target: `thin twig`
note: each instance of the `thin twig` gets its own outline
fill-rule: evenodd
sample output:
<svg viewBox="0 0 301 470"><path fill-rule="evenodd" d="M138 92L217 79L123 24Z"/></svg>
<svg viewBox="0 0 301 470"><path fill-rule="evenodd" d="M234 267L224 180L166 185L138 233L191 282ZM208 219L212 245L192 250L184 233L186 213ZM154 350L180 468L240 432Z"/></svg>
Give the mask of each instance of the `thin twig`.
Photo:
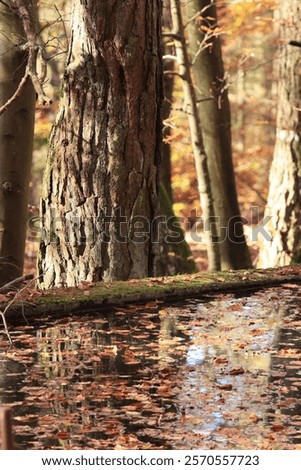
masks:
<svg viewBox="0 0 301 470"><path fill-rule="evenodd" d="M42 276L40 275L34 278L31 273L30 275L26 275L31 277L30 278L30 282L25 286L21 289L18 289L14 297L11 301L9 301L5 308L3 312L1 311L0 310L0 315L2 319L6 335L7 335L10 345L12 346L13 344L9 331L7 324L5 315L10 307L16 300L21 293L25 290L34 282ZM23 308L22 310L22 315L25 321L27 322L24 312ZM15 281L11 281L16 283L17 280L13 280ZM21 279L23 278L19 278L19 280ZM21 300L22 302L22 298L21 296ZM22 276L25 277L27 276ZM23 307L23 302L22 305Z"/></svg>
<svg viewBox="0 0 301 470"><path fill-rule="evenodd" d="M28 52L27 63L24 75L12 97L0 107L0 115L4 113L20 96L27 82L28 78L30 78L37 95L39 103L45 105L49 105L53 102L44 94L43 85L46 75L45 73L46 65L43 54L41 52L41 48L37 45L36 34L33 22L29 12L23 0L15 0L14 4L14 8L17 12L22 22L27 41L21 48L22 49ZM41 78L39 77L36 69L39 52L41 56L42 70ZM0 1L3 5L10 6L1 0Z"/></svg>
<svg viewBox="0 0 301 470"><path fill-rule="evenodd" d="M292 40L290 41L289 41L288 45L289 43L289 45L301 48L301 42Z"/></svg>
<svg viewBox="0 0 301 470"><path fill-rule="evenodd" d="M11 9L11 6L4 1L2 0L0 0L0 3L4 5L6 7L10 9Z"/></svg>
<svg viewBox="0 0 301 470"><path fill-rule="evenodd" d="M0 316L2 317L2 321L4 326L4 330L7 336L10 346L13 346L13 344L8 328L5 316L5 312L2 312L0 309Z"/></svg>
<svg viewBox="0 0 301 470"><path fill-rule="evenodd" d="M32 273L20 277L13 280L1 287L0 288L0 294L6 293L7 292L12 288L13 288L20 283L24 281L30 280L34 279L34 275Z"/></svg>
<svg viewBox="0 0 301 470"><path fill-rule="evenodd" d="M66 29L66 25L64 20L55 3L54 6L54 7L58 15L61 20L63 27L65 35L66 40L67 50L69 50L69 43L68 34Z"/></svg>
<svg viewBox="0 0 301 470"><path fill-rule="evenodd" d="M15 92L10 99L7 100L5 104L0 107L0 115L4 113L20 96L26 84L29 77L27 73L23 76L23 77L18 86Z"/></svg>
<svg viewBox="0 0 301 470"><path fill-rule="evenodd" d="M23 0L15 0L15 4L18 9L18 13L23 24L24 31L26 36L27 42L23 47L28 50L28 60L26 69L26 73L28 74L32 81L35 90L38 96L38 101L43 105L48 105L52 103L52 102L45 94L42 87L43 83L39 78L36 69L38 54L40 49L37 43L35 29L30 13L27 9L25 4ZM44 60L42 55L41 56L42 64Z"/></svg>
<svg viewBox="0 0 301 470"><path fill-rule="evenodd" d="M7 305L4 310L3 314L5 314L9 308L16 300L19 295L25 290L35 281L38 279L39 279L40 276L35 277L37 278L32 278L30 282L27 285L20 289L18 289L14 297Z"/></svg>
<svg viewBox="0 0 301 470"><path fill-rule="evenodd" d="M189 18L183 26L185 30L189 24L193 21L197 19L198 17L202 16L202 15L206 10L211 8L213 6L211 5L206 5L202 10L198 11L190 18ZM203 18L206 19L206 18L207 17Z"/></svg>

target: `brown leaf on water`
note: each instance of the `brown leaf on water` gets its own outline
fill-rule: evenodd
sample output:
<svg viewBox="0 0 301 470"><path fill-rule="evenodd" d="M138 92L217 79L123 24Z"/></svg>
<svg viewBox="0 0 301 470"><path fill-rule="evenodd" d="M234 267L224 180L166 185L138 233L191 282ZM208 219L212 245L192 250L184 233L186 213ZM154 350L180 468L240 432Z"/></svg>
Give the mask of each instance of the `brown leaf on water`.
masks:
<svg viewBox="0 0 301 470"><path fill-rule="evenodd" d="M144 307L147 309L151 309L155 308L159 305L163 303L163 301L155 300L151 301L150 301L146 303Z"/></svg>
<svg viewBox="0 0 301 470"><path fill-rule="evenodd" d="M280 432L286 429L284 425L279 424L275 424L271 426L271 430L275 432Z"/></svg>
<svg viewBox="0 0 301 470"><path fill-rule="evenodd" d="M231 384L224 384L220 385L217 385L217 388L221 390L230 391L233 389L233 385Z"/></svg>
<svg viewBox="0 0 301 470"><path fill-rule="evenodd" d="M229 362L227 357L217 357L215 358L214 359L214 363L217 364L227 364Z"/></svg>
<svg viewBox="0 0 301 470"><path fill-rule="evenodd" d="M250 331L249 334L253 336L260 336L266 334L266 329L254 329Z"/></svg>
<svg viewBox="0 0 301 470"><path fill-rule="evenodd" d="M63 440L65 440L69 438L70 437L70 433L68 432L60 431L56 434L56 438Z"/></svg>
<svg viewBox="0 0 301 470"><path fill-rule="evenodd" d="M229 310L234 312L237 311L241 311L243 310L243 306L239 304L233 304L229 306Z"/></svg>
<svg viewBox="0 0 301 470"><path fill-rule="evenodd" d="M240 375L245 373L245 371L243 367L238 367L240 368L234 368L229 371L229 375L236 376L236 375Z"/></svg>
<svg viewBox="0 0 301 470"><path fill-rule="evenodd" d="M255 414L257 413L251 413L249 416L249 420L254 423L258 423L260 420L260 418Z"/></svg>

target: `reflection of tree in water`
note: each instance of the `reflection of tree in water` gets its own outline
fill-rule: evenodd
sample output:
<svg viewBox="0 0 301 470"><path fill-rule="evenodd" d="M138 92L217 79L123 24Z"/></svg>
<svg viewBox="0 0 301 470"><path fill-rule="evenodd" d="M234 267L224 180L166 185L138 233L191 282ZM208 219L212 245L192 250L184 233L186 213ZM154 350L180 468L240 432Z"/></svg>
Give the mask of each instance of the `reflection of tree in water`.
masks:
<svg viewBox="0 0 301 470"><path fill-rule="evenodd" d="M14 360L0 354L0 405L10 405L13 409L18 408L18 403L22 403L21 413L17 413L22 416L30 416L33 411L31 403L26 402L26 393L22 390L22 386L27 376L30 365L25 364L21 361ZM26 436L22 436L16 435L15 439L17 444L22 446L28 439L34 437L35 434L33 429L36 425L38 420L38 415L29 421L26 421Z"/></svg>
<svg viewBox="0 0 301 470"><path fill-rule="evenodd" d="M176 380L180 386L176 400L181 414L170 430L174 432L181 429L183 439L177 448L234 448L238 445L247 448L255 448L260 435L263 440L266 433L263 419L268 405L265 400L270 362L270 350L277 334L283 307L279 307L274 303L262 302L254 297L245 297L236 302L233 298L222 300L213 300L209 303L196 303L194 316L192 306L190 306L190 315L187 332L191 336L186 353L186 363L180 367ZM262 328L269 322L269 328Z"/></svg>
<svg viewBox="0 0 301 470"><path fill-rule="evenodd" d="M17 361L7 362L0 378L0 400L6 403L14 402L14 410L17 417L16 433L28 448L71 448L136 449L239 448L269 448L273 433L285 419L296 420L283 411L282 420L278 420L279 410L291 408L291 415L299 415L297 375L299 338L296 333L298 317L288 317L288 333L282 333L280 353L273 358L274 378L270 379L272 400L276 404L268 415L268 403L269 351L274 348L274 340L287 299L281 290L281 302L267 302L268 291L261 295L239 299L227 298L206 303L191 301L171 307L127 308L111 313L102 313L100 317L64 318L49 326L43 322L43 326L34 337L32 332L19 339L20 354ZM275 448L289 439L278 434L275 439ZM282 384L293 394L287 396Z"/></svg>
<svg viewBox="0 0 301 470"><path fill-rule="evenodd" d="M177 410L173 401L174 378L177 372L181 358L185 356L183 347L185 334L177 328L177 319L144 310L136 313L117 312L106 317L83 322L58 323L55 327L38 330L37 337L39 356L39 366L32 371L34 381L45 387L50 391L46 413L57 417L58 423L62 423L72 415L72 424L67 426L69 435L68 445L79 445L84 439L87 446L93 447L93 439L103 440L105 448L113 448L117 445L132 445L125 441L132 438L133 448L149 446L168 448L163 436L158 436L158 426L162 421L170 419ZM59 445L48 433L42 439L46 445ZM39 424L43 427L43 415ZM176 351L178 344L182 349ZM57 434L57 426L53 432ZM63 426L58 426L61 431Z"/></svg>
<svg viewBox="0 0 301 470"><path fill-rule="evenodd" d="M267 416L267 420L270 425L272 430L285 433L289 436L292 443L297 444L301 444L301 376L300 372L301 358L301 299L296 296L291 300L295 303L293 308L289 308L279 335L279 348L277 353L272 355L271 366L271 374L269 379L270 385L270 395L272 405Z"/></svg>

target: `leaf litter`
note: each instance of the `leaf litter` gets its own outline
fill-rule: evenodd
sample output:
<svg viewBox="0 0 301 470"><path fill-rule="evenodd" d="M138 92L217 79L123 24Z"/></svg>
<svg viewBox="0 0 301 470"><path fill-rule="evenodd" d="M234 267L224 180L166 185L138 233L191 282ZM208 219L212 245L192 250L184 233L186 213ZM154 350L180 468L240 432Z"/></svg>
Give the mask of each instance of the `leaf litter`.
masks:
<svg viewBox="0 0 301 470"><path fill-rule="evenodd" d="M301 442L300 424L301 360L301 289L296 283L282 288L271 288L248 295L238 297L221 294L213 298L191 299L171 305L149 302L144 306L131 306L88 316L63 317L56 321L44 319L39 323L10 329L14 347L10 348L4 333L0 337L0 401L14 409L14 429L18 443L29 449L297 449Z"/></svg>

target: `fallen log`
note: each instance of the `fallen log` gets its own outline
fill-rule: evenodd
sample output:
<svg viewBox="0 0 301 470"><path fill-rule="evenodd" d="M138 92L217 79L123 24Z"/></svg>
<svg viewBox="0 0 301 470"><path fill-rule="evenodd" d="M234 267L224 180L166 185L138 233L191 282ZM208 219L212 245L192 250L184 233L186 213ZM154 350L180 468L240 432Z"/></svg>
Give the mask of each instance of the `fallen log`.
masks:
<svg viewBox="0 0 301 470"><path fill-rule="evenodd" d="M150 300L170 301L188 298L200 298L218 293L244 291L277 286L288 283L301 284L301 266L293 266L274 269L260 270L229 271L210 273L204 272L192 275L182 275L167 277L142 279L137 280L90 283L86 282L75 288L54 289L46 291L39 291L30 298L30 302L23 302L16 299L7 311L6 315L10 323L20 323L24 321L21 315L24 311L26 317L39 319L45 315L58 316L65 314L90 313L94 311L115 306L123 306L127 304L140 303L144 304ZM6 305L1 302L0 310Z"/></svg>

